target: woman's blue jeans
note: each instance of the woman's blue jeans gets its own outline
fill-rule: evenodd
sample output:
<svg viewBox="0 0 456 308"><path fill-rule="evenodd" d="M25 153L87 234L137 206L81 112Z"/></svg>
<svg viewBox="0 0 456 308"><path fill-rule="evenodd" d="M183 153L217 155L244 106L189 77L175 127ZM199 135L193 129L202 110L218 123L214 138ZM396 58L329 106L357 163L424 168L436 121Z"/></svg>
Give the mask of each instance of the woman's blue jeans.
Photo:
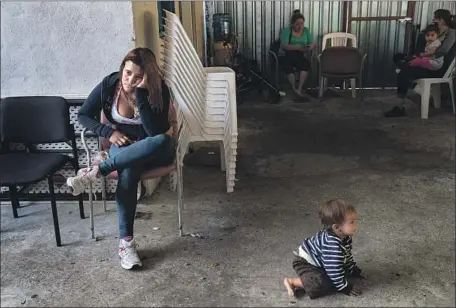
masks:
<svg viewBox="0 0 456 308"><path fill-rule="evenodd" d="M171 164L174 159L174 143L171 137L165 134L161 134L153 137L146 138L126 146L118 147L112 144L109 153L109 158L101 163L99 166L100 173L104 176L116 170L118 173L118 181L116 191L117 210L119 226L119 238L124 238L128 236L133 236L133 227L137 204L137 187L142 173L148 170Z"/></svg>

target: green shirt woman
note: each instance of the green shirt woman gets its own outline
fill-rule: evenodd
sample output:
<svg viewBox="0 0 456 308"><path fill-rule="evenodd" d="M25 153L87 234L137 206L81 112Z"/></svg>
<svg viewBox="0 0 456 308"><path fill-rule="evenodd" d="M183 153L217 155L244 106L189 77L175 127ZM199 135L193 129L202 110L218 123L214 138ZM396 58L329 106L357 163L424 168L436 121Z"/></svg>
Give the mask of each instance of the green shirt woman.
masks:
<svg viewBox="0 0 456 308"><path fill-rule="evenodd" d="M303 87L307 79L309 71L311 67L310 63L304 56L304 52L309 51L313 49L312 40L312 35L309 29L304 26L304 17L299 10L295 10L291 19L291 27L289 27L282 29L280 36L279 63L286 74L294 92L298 95L302 97L304 96ZM299 77L298 84L296 84L294 72L299 72Z"/></svg>

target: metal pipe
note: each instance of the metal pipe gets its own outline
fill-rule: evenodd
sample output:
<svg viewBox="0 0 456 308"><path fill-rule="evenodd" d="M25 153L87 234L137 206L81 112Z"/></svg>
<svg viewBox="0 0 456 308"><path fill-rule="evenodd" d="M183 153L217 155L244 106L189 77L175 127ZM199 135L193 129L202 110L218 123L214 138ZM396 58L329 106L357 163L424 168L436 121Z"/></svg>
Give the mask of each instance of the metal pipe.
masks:
<svg viewBox="0 0 456 308"><path fill-rule="evenodd" d="M349 15L350 15L351 5L350 6L347 2L346 7L347 5L346 12L346 22L345 26L346 32L347 34L349 30L349 24L350 20Z"/></svg>
<svg viewBox="0 0 456 308"><path fill-rule="evenodd" d="M207 18L206 1L202 1L203 3L203 30L204 28L203 37L203 42L204 52L203 60L204 62L203 64L206 68L208 65L208 39L207 34L208 30L207 25Z"/></svg>
<svg viewBox="0 0 456 308"><path fill-rule="evenodd" d="M375 17L353 17L352 16L351 21L374 21L393 20L406 20L409 18L406 16L377 16ZM372 11L369 13L372 14ZM372 10L372 8L369 9Z"/></svg>
<svg viewBox="0 0 456 308"><path fill-rule="evenodd" d="M93 190L92 183L89 183L89 190L88 194L89 194L90 215L90 222L91 238L95 240L94 227L94 214L93 199L93 195L92 197ZM81 133L81 141L86 152L87 158L87 167L91 167L91 155L90 150L86 142L85 138L85 134L87 130L88 129L84 128Z"/></svg>

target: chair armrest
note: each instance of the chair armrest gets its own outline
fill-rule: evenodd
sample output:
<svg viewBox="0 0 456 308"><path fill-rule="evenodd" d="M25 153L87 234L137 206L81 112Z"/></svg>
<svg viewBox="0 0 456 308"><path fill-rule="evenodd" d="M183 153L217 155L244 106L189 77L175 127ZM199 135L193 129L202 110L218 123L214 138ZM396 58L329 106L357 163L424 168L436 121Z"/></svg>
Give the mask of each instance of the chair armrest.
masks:
<svg viewBox="0 0 456 308"><path fill-rule="evenodd" d="M274 52L270 50L268 50L268 52L273 58L274 59L276 68L278 68L278 63L279 63L278 59L278 55Z"/></svg>
<svg viewBox="0 0 456 308"><path fill-rule="evenodd" d="M277 61L278 59L277 54L270 50L268 50L268 53L273 56Z"/></svg>

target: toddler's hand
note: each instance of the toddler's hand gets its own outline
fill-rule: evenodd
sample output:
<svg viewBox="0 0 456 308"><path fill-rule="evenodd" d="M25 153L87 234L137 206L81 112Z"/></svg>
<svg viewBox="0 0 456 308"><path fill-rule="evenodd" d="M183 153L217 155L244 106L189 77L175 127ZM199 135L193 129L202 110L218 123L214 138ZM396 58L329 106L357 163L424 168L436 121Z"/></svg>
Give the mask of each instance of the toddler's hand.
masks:
<svg viewBox="0 0 456 308"><path fill-rule="evenodd" d="M352 289L348 295L351 296L357 296L361 295L361 292L359 288L355 286L353 286Z"/></svg>

